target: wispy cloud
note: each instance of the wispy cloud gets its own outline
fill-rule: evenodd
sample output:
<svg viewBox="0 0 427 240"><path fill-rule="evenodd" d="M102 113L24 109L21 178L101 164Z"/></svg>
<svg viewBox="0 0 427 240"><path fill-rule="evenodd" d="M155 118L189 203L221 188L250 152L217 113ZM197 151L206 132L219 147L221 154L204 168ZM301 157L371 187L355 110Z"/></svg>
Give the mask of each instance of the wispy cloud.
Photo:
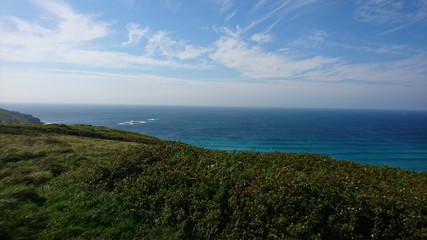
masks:
<svg viewBox="0 0 427 240"><path fill-rule="evenodd" d="M233 18L237 13L237 11L235 10L233 11L227 15L225 19L226 21L227 22Z"/></svg>
<svg viewBox="0 0 427 240"><path fill-rule="evenodd" d="M335 46L342 47L348 49L354 50L360 52L372 53L384 55L388 55L407 56L413 55L418 50L413 49L409 46L407 45L391 44L379 44L381 43L373 44L360 45L348 44L338 43L334 42L333 45Z"/></svg>
<svg viewBox="0 0 427 240"><path fill-rule="evenodd" d="M338 59L319 56L300 60L275 54L276 53L267 52L256 46L251 46L240 38L235 34L230 35L224 35L215 43L216 51L210 56L213 60L220 63L229 68L239 71L243 77L255 79L268 78L290 79L306 72L314 70L323 66L335 63Z"/></svg>
<svg viewBox="0 0 427 240"><path fill-rule="evenodd" d="M400 60L384 62L361 63L355 64L347 64L343 62L341 64L337 64L330 67L312 71L306 74L309 79L324 81L337 81L350 80L368 83L394 84L403 86L420 85L426 85L427 73L425 69L427 69L427 59L425 55L421 55Z"/></svg>
<svg viewBox="0 0 427 240"><path fill-rule="evenodd" d="M262 8L262 6L266 4L267 0L259 0L253 7L251 11L251 13L253 13L257 11L261 8Z"/></svg>
<svg viewBox="0 0 427 240"><path fill-rule="evenodd" d="M318 0L308 0L304 1L292 0L285 0L281 1L275 1L274 4L263 4L265 3L255 5L254 9L258 9L262 7L267 8L267 7L270 9L266 9L266 13L260 17L257 18L250 23L248 25L245 29L245 31L249 31L249 30L266 21L273 19L274 25L279 21L280 21L285 17L292 13L293 13L302 8L317 1Z"/></svg>
<svg viewBox="0 0 427 240"><path fill-rule="evenodd" d="M232 8L233 4L233 0L210 0L210 2L220 10L220 12L224 13L229 11Z"/></svg>
<svg viewBox="0 0 427 240"><path fill-rule="evenodd" d="M75 12L67 3L59 1L35 1L36 5L45 10L49 18L49 24L39 19L34 23L12 16L0 17L0 60L18 62L61 63L100 67L117 68L134 68L141 67L145 69L151 67L190 68L188 69L206 68L205 63L192 62L190 65L182 61L195 59L208 51L207 49L193 46L171 39L165 31L159 31L150 35L148 27L142 28L136 23L127 24L128 40L120 44L124 46L131 46L139 43L143 38L147 38L146 54L136 55L124 52L111 51L109 46L100 47L95 41L109 36L114 32L111 28L112 23L99 20L93 15L87 15ZM160 55L152 54L158 50Z"/></svg>
<svg viewBox="0 0 427 240"><path fill-rule="evenodd" d="M343 58L330 57L313 53L310 57L293 54L289 51L279 52L265 44L273 41L273 35L269 31L251 32L246 31L267 20L274 24L281 20L282 15L292 13L316 1L283 1L273 7L264 1L257 7L258 11L270 7L266 13L243 29L237 26L235 31L225 27L216 27L218 38L203 45L198 45L191 42L175 38L171 32L163 30L152 31L148 26L141 26L136 23L130 23L126 26L127 34L116 43L109 45L101 45L98 40L110 37L114 33L111 22L100 20L96 15L79 13L64 2L40 1L34 2L48 14L49 24L40 18L33 21L26 21L13 16L0 17L0 60L8 62L62 63L92 67L137 69L142 72L150 68L207 70L216 67L224 67L238 72L240 79L261 80L279 80L325 82L341 81L386 83L393 84L415 84L427 79L425 54L419 54L414 58L415 51L408 55L403 54L409 49L404 45L396 44L387 45L383 44L373 44L361 46L351 45L342 45L339 47L374 53L399 55L409 58L392 61L351 64ZM306 32L306 36L293 42L294 45L315 48L330 40L328 35L323 29L313 29ZM131 54L124 48L116 48L120 46L138 46L139 54ZM230 11L232 1L224 1L219 4ZM383 0L376 0L376 4L387 4ZM402 76L408 77L412 82L405 81Z"/></svg>
<svg viewBox="0 0 427 240"><path fill-rule="evenodd" d="M191 45L186 45L178 52L177 56L179 59L186 60L195 59L200 57L211 51L211 49L207 48L200 47L196 47Z"/></svg>
<svg viewBox="0 0 427 240"><path fill-rule="evenodd" d="M126 46L138 44L142 38L143 37L148 33L149 28L147 27L146 27L143 29L141 29L139 25L135 23L131 23L127 25L128 35L128 39L126 42L122 42L121 46Z"/></svg>
<svg viewBox="0 0 427 240"><path fill-rule="evenodd" d="M225 33L215 44L216 51L211 54L213 61L220 63L229 68L238 71L244 79L263 79L297 81L306 81L322 83L333 82L352 85L355 84L386 85L413 86L425 86L427 77L427 59L426 54L420 53L414 57L379 62L374 61L363 63L348 63L346 59L321 56L305 57L301 58L287 51L283 52L273 52L267 51L258 45L254 45L243 39L238 31L234 32L228 29ZM397 53L404 50L405 46L397 45L384 45L375 47L363 47L357 51L375 51L376 53L391 54L390 51ZM323 42L326 35L322 30L311 31L310 40L303 44L316 45Z"/></svg>
<svg viewBox="0 0 427 240"><path fill-rule="evenodd" d="M273 37L269 34L263 33L256 33L251 36L251 40L257 43L268 43L273 41Z"/></svg>
<svg viewBox="0 0 427 240"><path fill-rule="evenodd" d="M0 58L5 61L38 62L51 62L62 61L67 53L76 49L85 47L88 43L105 37L111 34L110 23L96 19L93 15L86 15L75 12L68 4L62 2L48 1L35 1L34 3L48 13L49 22L47 23L40 19L36 20L42 23L34 23L20 19L16 17L0 17L0 46Z"/></svg>
<svg viewBox="0 0 427 240"><path fill-rule="evenodd" d="M285 6L289 4L289 1L286 1L280 5L261 17L258 18L251 22L245 29L245 31L247 31L251 29L261 23L269 19L270 18L277 12L281 9L285 7Z"/></svg>
<svg viewBox="0 0 427 240"><path fill-rule="evenodd" d="M109 35L111 31L109 27L110 23L97 20L92 15L85 15L74 12L67 4L61 2L47 1L36 1L34 2L49 13L51 17L56 17L56 25L50 28L34 23L26 21L16 17L8 16L0 18L0 29L1 33L0 44L5 48L23 49L26 51L31 51L37 49L60 47L64 49L73 46L78 46L86 42L92 41Z"/></svg>
<svg viewBox="0 0 427 240"><path fill-rule="evenodd" d="M70 6L63 2L59 1L43 1L39 0L34 2L47 11L61 20L56 28L58 28L54 37L56 41L63 42L83 42L92 40L100 38L110 34L109 27L110 23L105 22L96 20L94 16L90 15L79 14L73 10Z"/></svg>
<svg viewBox="0 0 427 240"><path fill-rule="evenodd" d="M302 46L302 47L311 48L317 48L321 46L325 41L327 37L328 33L327 35L326 31L319 29L315 29L308 31L307 35L303 38L300 38L292 42L291 45Z"/></svg>
<svg viewBox="0 0 427 240"><path fill-rule="evenodd" d="M357 3L358 7L355 12L355 19L362 22L378 24L395 25L386 32L392 32L397 31L417 22L424 21L427 19L427 0L410 1L390 0L358 0Z"/></svg>
<svg viewBox="0 0 427 240"><path fill-rule="evenodd" d="M159 31L148 37L148 42L146 46L146 52L148 56L153 56L158 54L169 59L176 58L183 60L188 60L195 59L200 57L204 54L210 51L210 49L202 47L198 47L188 44L187 44L182 41L172 39L166 31Z"/></svg>

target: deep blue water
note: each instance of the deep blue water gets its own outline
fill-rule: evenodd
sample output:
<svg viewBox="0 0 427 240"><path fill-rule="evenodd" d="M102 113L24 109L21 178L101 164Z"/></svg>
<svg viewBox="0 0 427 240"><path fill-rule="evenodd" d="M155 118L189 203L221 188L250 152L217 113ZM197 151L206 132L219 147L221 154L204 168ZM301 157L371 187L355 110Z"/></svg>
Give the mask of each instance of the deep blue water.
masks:
<svg viewBox="0 0 427 240"><path fill-rule="evenodd" d="M420 171L427 171L427 111L349 110L309 109L224 108L206 107L175 107L141 106L48 105L31 105L1 104L0 107L34 115L46 123L83 124L100 125L118 129L128 130L152 135L162 139L177 140L195 145L213 149L236 150L300 152L315 152L329 155L334 158L354 161L367 164L396 166L406 169Z"/></svg>

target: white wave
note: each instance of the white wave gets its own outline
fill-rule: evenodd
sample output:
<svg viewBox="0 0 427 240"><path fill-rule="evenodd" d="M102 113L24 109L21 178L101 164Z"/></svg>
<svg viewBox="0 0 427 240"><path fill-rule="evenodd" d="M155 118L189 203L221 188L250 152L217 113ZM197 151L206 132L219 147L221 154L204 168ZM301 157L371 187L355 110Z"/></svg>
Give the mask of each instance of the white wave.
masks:
<svg viewBox="0 0 427 240"><path fill-rule="evenodd" d="M150 118L152 119L148 119L148 121L156 121L158 119Z"/></svg>
<svg viewBox="0 0 427 240"><path fill-rule="evenodd" d="M139 125L144 124L147 122L145 121L140 121L132 120L130 121L118 123L120 125Z"/></svg>
<svg viewBox="0 0 427 240"><path fill-rule="evenodd" d="M58 124L60 123L56 122L44 122L43 124L45 125Z"/></svg>

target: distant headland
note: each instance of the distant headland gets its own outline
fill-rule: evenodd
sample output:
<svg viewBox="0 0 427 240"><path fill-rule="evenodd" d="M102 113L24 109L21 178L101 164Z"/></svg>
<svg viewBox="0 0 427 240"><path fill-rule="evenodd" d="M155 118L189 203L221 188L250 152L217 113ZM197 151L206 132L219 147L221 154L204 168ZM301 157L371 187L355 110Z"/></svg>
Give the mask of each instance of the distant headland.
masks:
<svg viewBox="0 0 427 240"><path fill-rule="evenodd" d="M40 119L32 116L33 115L28 114L24 114L17 112L13 111L9 111L5 109L0 108L0 124L3 123L28 123L39 124L43 124Z"/></svg>

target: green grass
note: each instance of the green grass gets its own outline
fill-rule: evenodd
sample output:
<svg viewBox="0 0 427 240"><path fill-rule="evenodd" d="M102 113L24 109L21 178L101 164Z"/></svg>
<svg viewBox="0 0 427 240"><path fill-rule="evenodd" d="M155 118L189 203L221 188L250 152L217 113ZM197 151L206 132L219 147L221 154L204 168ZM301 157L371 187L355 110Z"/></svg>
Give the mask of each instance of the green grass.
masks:
<svg viewBox="0 0 427 240"><path fill-rule="evenodd" d="M161 141L155 138L139 134L92 126L38 125L0 125L0 239L246 239L427 239L427 173L419 173L386 167L367 166L345 161L338 161L322 155L305 154L239 152L214 151L169 141Z"/></svg>

